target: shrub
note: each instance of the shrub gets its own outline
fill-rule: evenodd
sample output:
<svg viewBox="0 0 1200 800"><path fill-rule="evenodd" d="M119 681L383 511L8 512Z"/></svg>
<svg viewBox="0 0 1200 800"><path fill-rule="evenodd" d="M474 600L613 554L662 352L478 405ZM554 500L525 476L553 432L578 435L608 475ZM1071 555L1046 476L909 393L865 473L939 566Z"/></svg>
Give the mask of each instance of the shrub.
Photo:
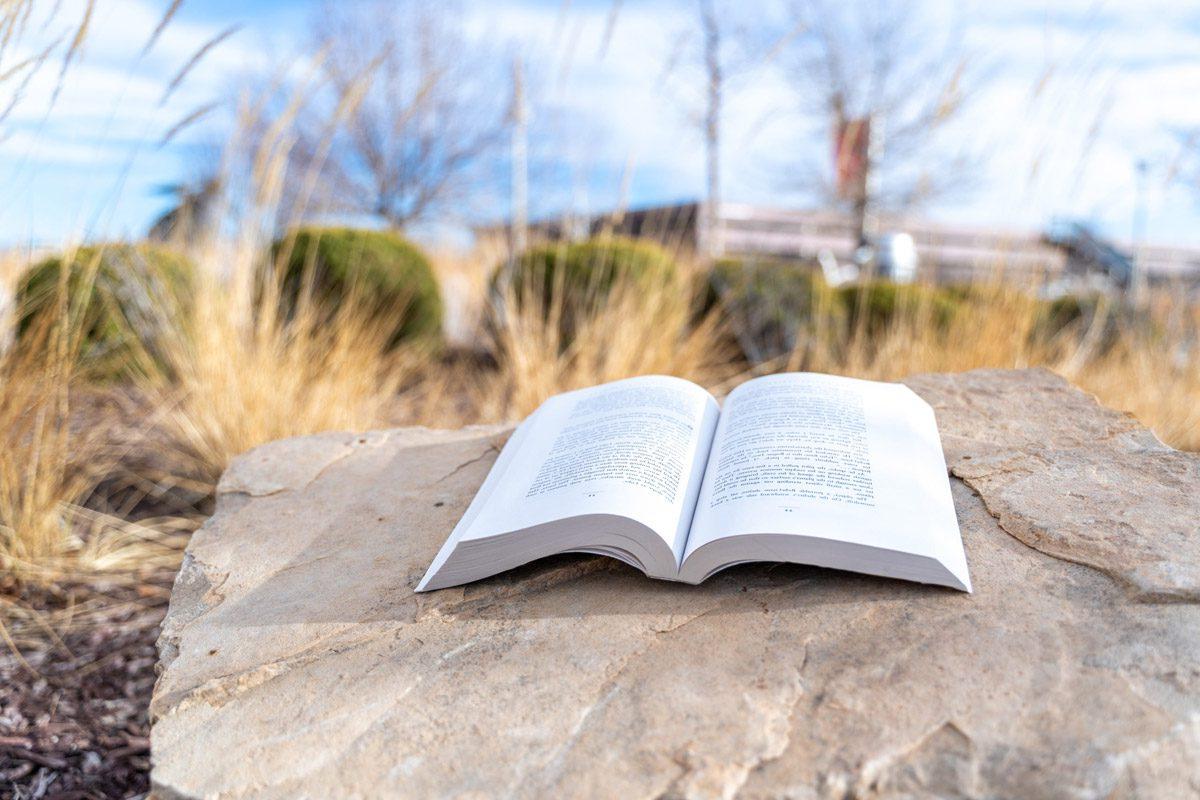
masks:
<svg viewBox="0 0 1200 800"><path fill-rule="evenodd" d="M1138 316L1130 306L1098 293L1083 294L1067 294L1041 303L1035 327L1035 334L1045 339L1052 339L1063 335L1081 337L1094 326L1099 326L1105 340L1111 340L1117 336L1119 326L1132 327L1139 323Z"/></svg>
<svg viewBox="0 0 1200 800"><path fill-rule="evenodd" d="M841 315L833 291L825 282L818 266L812 263L769 258L726 258L718 261L710 272L704 312L718 304L742 350L751 361L758 363L793 352L814 331L819 313Z"/></svg>
<svg viewBox="0 0 1200 800"><path fill-rule="evenodd" d="M291 313L306 287L311 286L313 298L328 309L335 309L351 297L366 304L372 313L382 319L394 320L395 327L391 337L392 346L401 341L439 341L442 328L443 306L437 282L429 261L418 247L401 236L385 231L345 228L301 228L275 243L272 249L273 261L281 271L281 300L285 313Z"/></svg>
<svg viewBox="0 0 1200 800"><path fill-rule="evenodd" d="M195 288L196 272L192 261L168 249L152 245L110 244L80 248L70 253L50 257L34 265L19 281L17 293L17 338L25 337L38 322L51 319L61 286L65 285L79 338L81 363L90 371L108 378L146 370L145 357L159 365L164 363L161 352L163 327L172 323L171 308L188 298Z"/></svg>
<svg viewBox="0 0 1200 800"><path fill-rule="evenodd" d="M952 289L876 281L830 288L816 262L766 258L729 258L718 261L710 274L707 309L718 302L746 357L757 363L797 353L814 344L819 336L823 347L840 353L855 336L863 336L867 344L881 336L896 323L930 324L937 329L946 330L957 311L969 300L962 292Z"/></svg>
<svg viewBox="0 0 1200 800"><path fill-rule="evenodd" d="M547 243L534 246L519 255L512 264L500 264L493 280L493 299L502 303L507 297L517 303L540 302L547 313L559 312L564 341L569 341L578 321L608 298L616 285L649 286L671 280L678 272L676 263L661 247L651 241L614 237L599 237L580 242Z"/></svg>
<svg viewBox="0 0 1200 800"><path fill-rule="evenodd" d="M927 320L940 330L946 328L964 301L963 296L955 291L916 284L898 284L885 281L872 281L867 283L842 286L837 289L838 301L844 310L851 330L863 330L869 336L877 336L900 318L923 322Z"/></svg>
<svg viewBox="0 0 1200 800"><path fill-rule="evenodd" d="M1108 353L1122 338L1123 334L1135 334L1151 341L1163 333L1147 313L1126 302L1097 293L1082 294L1070 294L1040 302L1031 335L1034 341L1064 344L1071 346L1085 345L1098 353Z"/></svg>

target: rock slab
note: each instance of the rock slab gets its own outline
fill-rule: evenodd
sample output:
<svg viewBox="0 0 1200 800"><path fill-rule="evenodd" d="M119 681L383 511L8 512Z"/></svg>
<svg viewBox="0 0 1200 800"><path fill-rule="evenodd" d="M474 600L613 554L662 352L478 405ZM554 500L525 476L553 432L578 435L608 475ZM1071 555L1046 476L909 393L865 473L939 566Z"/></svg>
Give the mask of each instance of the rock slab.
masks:
<svg viewBox="0 0 1200 800"><path fill-rule="evenodd" d="M797 566L749 565L722 572L698 588L653 581L612 560L582 556L552 558L470 586L416 596L412 590L486 474L508 430L500 427L320 435L269 444L238 459L222 479L216 514L191 541L160 639L161 671L152 706L153 791L160 798L479 797L763 798L1070 797L1081 798L1190 797L1200 792L1200 458L1168 449L1137 424L1042 371L981 371L908 380L937 410L975 594Z"/></svg>

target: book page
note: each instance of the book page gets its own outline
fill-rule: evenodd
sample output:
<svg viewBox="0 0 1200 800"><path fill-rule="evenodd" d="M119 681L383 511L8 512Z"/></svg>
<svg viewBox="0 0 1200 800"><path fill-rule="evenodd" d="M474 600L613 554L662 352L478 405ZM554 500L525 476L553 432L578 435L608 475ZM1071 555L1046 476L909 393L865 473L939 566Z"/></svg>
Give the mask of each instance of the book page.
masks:
<svg viewBox="0 0 1200 800"><path fill-rule="evenodd" d="M520 445L508 460L462 538L482 538L583 514L617 514L639 522L660 534L680 561L719 411L715 400L703 388L679 378L646 375L552 397L522 424Z"/></svg>
<svg viewBox="0 0 1200 800"><path fill-rule="evenodd" d="M747 534L797 534L928 556L953 569L966 567L933 411L906 386L815 374L800 373L768 376L749 381L732 392L723 406L685 554L719 538Z"/></svg>

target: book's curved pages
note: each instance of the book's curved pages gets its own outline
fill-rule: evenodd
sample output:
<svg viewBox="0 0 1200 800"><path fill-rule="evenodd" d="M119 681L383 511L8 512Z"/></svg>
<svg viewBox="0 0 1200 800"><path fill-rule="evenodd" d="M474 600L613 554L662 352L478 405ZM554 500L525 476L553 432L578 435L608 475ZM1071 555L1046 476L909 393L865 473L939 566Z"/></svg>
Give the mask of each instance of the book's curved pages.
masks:
<svg viewBox="0 0 1200 800"><path fill-rule="evenodd" d="M765 561L793 562L971 590L970 583L933 411L906 386L809 373L771 375L749 381L731 392L722 408L702 387L674 377L653 376L628 379L552 397L515 430L465 513L416 589L433 590L478 580L549 555L570 552L594 553L618 559L654 578L698 584L719 570L741 563Z"/></svg>

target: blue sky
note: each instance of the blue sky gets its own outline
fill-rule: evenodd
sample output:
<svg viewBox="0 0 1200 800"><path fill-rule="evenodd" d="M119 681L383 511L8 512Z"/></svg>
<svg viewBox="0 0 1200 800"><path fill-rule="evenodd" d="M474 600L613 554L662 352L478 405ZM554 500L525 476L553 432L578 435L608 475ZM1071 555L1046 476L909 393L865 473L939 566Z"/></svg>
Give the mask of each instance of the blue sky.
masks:
<svg viewBox="0 0 1200 800"><path fill-rule="evenodd" d="M1171 178L1181 152L1180 133L1200 126L1200 11L1175 2L1105 3L1077 0L1055 2L968 3L964 38L970 49L1002 66L967 115L946 134L952 147L969 147L978 157L969 177L974 190L933 204L922 215L953 224L1035 230L1057 215L1089 219L1120 240L1129 238L1135 211L1137 161L1147 161L1146 228L1149 241L1200 246L1200 189ZM220 113L163 147L162 134L202 104L231 97L239 74L263 69L298 51L318 5L277 0L187 0L153 51L140 54L168 0L99 0L85 50L51 105L58 69L41 70L0 129L0 246L52 243L73 239L140 235L166 202L156 188L194 174L198 146L221 139ZM602 46L613 3L551 0L502 0L465 4L470 35L526 54L548 74L532 114L538 130L551 130L557 185L536 186L542 212L566 204L578 211L599 211L622 200L638 205L700 196L704 183L702 144L679 81L660 80L669 51L690 26L692 5L684 0L623 2L606 48ZM793 90L776 70L758 67L731 87L723 152L725 197L732 201L788 206L812 205L812 193L782 178L800 160L828 151L822 120L798 113ZM77 20L83 0L66 0L46 29L31 31L0 67L0 73ZM243 27L198 63L180 88L163 99L171 78L202 44L233 23ZM501 198L489 198L471 213L496 217L507 213ZM931 3L934 15L947 14L950 4ZM767 6L739 4L756 14Z"/></svg>

